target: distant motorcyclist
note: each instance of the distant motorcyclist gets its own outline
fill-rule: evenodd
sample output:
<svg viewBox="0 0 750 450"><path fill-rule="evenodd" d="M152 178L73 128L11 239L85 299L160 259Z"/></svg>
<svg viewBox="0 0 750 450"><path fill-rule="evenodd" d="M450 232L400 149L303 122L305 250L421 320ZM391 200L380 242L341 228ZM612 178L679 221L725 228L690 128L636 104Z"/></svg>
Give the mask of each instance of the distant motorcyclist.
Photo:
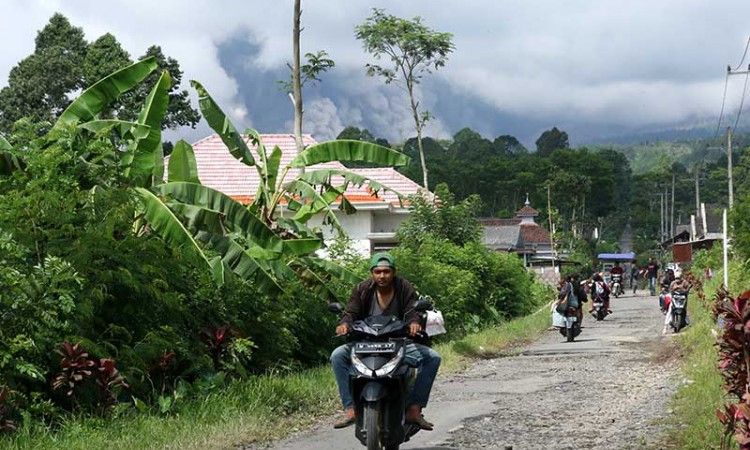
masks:
<svg viewBox="0 0 750 450"><path fill-rule="evenodd" d="M614 282L615 276L619 275L620 288L620 292L616 293L617 296L623 293L622 289L622 285L624 277L624 269L620 265L619 261L615 261L614 266L610 269L609 274L610 272L611 286L609 287L614 287Z"/></svg>
<svg viewBox="0 0 750 450"><path fill-rule="evenodd" d="M604 304L604 307L608 314L613 313L610 309L610 295L611 291L609 286L607 284L603 279L599 273L595 273L592 278L592 282L590 288L590 293L592 301L592 306L589 310L589 313L593 313L594 309L593 304L597 297L601 298Z"/></svg>
<svg viewBox="0 0 750 450"><path fill-rule="evenodd" d="M687 296L692 284L682 277L682 272L679 268L674 271L674 280L670 283L669 290L670 293L679 292ZM663 334L667 334L667 329L672 320L672 315L673 303L671 303L667 311L664 325ZM687 301L685 305L686 309L685 321L688 326L690 323L689 315L687 313Z"/></svg>
<svg viewBox="0 0 750 450"><path fill-rule="evenodd" d="M581 283L580 276L577 272L568 276L563 283L558 295L559 301L573 297L577 300L577 315L578 323L582 324L583 317L582 310L582 303L587 302L587 296L584 288Z"/></svg>

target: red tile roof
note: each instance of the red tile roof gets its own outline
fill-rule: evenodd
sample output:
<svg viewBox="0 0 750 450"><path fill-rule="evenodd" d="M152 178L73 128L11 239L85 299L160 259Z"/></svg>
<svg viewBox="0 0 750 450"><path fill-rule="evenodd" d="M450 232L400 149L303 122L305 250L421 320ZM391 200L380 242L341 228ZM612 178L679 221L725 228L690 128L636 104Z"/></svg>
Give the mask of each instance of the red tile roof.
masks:
<svg viewBox="0 0 750 450"><path fill-rule="evenodd" d="M516 216L519 217L533 217L538 215L540 213L534 209L527 205L517 211Z"/></svg>
<svg viewBox="0 0 750 450"><path fill-rule="evenodd" d="M250 203L257 191L260 181L256 168L247 166L233 157L216 133L193 144L199 177L202 184L218 190L244 203ZM348 170L379 182L404 195L416 194L420 186L392 168L348 169L339 162L328 162L309 167L307 170L323 169L335 169ZM297 154L293 134L261 134L261 140L269 154L278 145L282 152L280 167L282 170ZM379 202L399 205L398 196L390 192L379 192L376 196L364 185L360 187L350 186L345 193L347 199L353 203L368 203ZM299 169L290 169L284 181L290 181L299 174ZM306 147L317 143L310 135L303 135L303 141ZM333 185L342 183L344 179L334 177ZM245 135L245 140L252 149L249 138Z"/></svg>
<svg viewBox="0 0 750 450"><path fill-rule="evenodd" d="M551 240L550 234L546 229L542 227L537 224L521 224L521 230L522 236L524 243L530 243L549 244Z"/></svg>

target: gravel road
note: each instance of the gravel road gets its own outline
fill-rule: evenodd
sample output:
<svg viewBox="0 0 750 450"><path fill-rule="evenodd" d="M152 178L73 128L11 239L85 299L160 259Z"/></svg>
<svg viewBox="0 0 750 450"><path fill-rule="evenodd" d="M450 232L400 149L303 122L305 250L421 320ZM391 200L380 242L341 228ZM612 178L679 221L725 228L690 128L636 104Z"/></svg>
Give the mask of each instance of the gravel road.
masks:
<svg viewBox="0 0 750 450"><path fill-rule="evenodd" d="M426 416L437 425L435 431L418 433L403 449L501 449L506 450L571 449L657 449L662 426L657 421L666 414L667 403L675 388L677 367L669 352L671 336L661 336L663 317L658 309L656 297L627 295L612 301L613 314L600 323L590 317L584 318L583 331L574 343L567 343L559 333L551 332L536 342L519 350L516 356L479 361L463 374L438 378ZM273 449L324 449L329 450L362 448L350 429L332 430L330 418L309 431L272 445Z"/></svg>

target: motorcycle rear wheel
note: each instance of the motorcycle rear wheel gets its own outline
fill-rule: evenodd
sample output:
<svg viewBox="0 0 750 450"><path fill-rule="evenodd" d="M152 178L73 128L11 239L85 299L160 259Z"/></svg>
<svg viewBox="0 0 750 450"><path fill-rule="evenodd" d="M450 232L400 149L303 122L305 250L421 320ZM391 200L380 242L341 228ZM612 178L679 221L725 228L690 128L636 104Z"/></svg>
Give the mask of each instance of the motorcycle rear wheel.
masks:
<svg viewBox="0 0 750 450"><path fill-rule="evenodd" d="M364 422L366 434L367 450L383 450L383 447L380 441L380 427L381 420L379 402L367 402L364 407Z"/></svg>

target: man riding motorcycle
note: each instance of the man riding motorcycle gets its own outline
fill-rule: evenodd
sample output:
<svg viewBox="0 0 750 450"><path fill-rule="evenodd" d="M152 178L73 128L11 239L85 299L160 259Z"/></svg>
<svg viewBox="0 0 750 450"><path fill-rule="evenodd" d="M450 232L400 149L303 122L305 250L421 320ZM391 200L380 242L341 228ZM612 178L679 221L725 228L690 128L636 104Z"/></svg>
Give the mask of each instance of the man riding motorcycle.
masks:
<svg viewBox="0 0 750 450"><path fill-rule="evenodd" d="M662 313L666 313L666 304L665 300L667 295L670 291L670 285L675 279L674 271L671 269L666 269L664 278L661 283L661 292L659 298L659 303Z"/></svg>
<svg viewBox="0 0 750 450"><path fill-rule="evenodd" d="M354 287L336 331L337 336L348 334L352 322L369 317L383 314L397 316L409 324L409 335L415 338L422 330L420 314L413 309L419 297L413 286L406 280L396 276L395 258L390 253L378 253L372 257L370 267L371 279L362 282ZM406 345L406 362L411 366L419 369L414 386L407 401L405 421L416 425L425 430L432 430L433 424L424 419L421 410L426 407L431 389L441 362L441 357L436 351L424 345L412 342ZM330 357L345 413L344 419L334 424L334 428L343 428L354 424L356 420L354 401L351 396L349 375L351 363L350 357L352 344L348 343L340 346L334 350Z"/></svg>
<svg viewBox="0 0 750 450"><path fill-rule="evenodd" d="M615 261L613 267L609 270L611 282L610 290L614 289L615 280L618 279L619 283L619 292L616 292L615 295L622 295L624 292L623 288L624 274L624 269L620 265L619 261Z"/></svg>
<svg viewBox="0 0 750 450"><path fill-rule="evenodd" d="M597 297L600 297L603 301L605 310L607 314L611 314L613 312L610 309L610 290L609 286L605 283L603 279L599 273L595 273L592 278L592 282L590 287L590 291L592 302L592 306L589 310L589 313L593 313L594 309L593 304Z"/></svg>
<svg viewBox="0 0 750 450"><path fill-rule="evenodd" d="M692 285L686 279L682 278L682 273L680 269L677 269L674 273L674 280L670 283L669 290L670 293L679 292L687 295ZM670 304L666 314L663 331L663 334L666 334L670 323L672 322L673 316L672 318L673 303ZM686 314L685 319L686 326L690 324L689 315ZM687 306L686 302L685 306Z"/></svg>

